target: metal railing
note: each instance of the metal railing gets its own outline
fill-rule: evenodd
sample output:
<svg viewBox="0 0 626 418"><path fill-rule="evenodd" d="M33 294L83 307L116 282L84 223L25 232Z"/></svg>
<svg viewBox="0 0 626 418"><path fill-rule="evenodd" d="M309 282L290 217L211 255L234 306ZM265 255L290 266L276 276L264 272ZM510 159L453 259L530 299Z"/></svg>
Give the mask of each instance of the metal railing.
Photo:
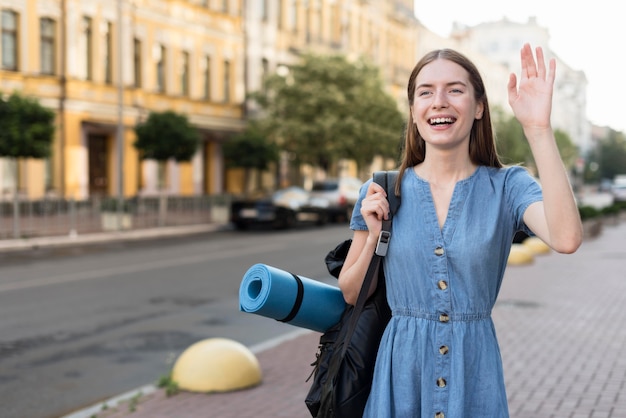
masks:
<svg viewBox="0 0 626 418"><path fill-rule="evenodd" d="M227 223L231 199L230 195L207 195L187 197L174 196L140 197L124 199L120 209L117 198L96 198L80 201L71 199L49 198L38 200L0 200L0 239L28 238L93 233L99 232L212 223Z"/></svg>

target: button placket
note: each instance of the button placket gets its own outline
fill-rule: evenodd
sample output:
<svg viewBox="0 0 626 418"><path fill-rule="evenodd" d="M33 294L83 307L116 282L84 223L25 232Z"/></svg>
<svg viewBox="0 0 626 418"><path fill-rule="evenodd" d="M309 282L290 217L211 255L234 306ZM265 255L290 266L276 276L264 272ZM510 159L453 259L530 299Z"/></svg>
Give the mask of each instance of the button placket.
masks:
<svg viewBox="0 0 626 418"><path fill-rule="evenodd" d="M450 374L450 365L451 359L448 354L452 336L451 311L451 296L448 275L447 257L446 250L442 241L435 243L433 250L433 271L432 282L434 286L435 296L435 303L434 307L437 312L438 323L437 327L437 340L439 343L434 347L438 355L436 359L434 388L435 392L434 396L433 411L435 418L444 418L445 409L448 402L449 394L450 390L446 379Z"/></svg>

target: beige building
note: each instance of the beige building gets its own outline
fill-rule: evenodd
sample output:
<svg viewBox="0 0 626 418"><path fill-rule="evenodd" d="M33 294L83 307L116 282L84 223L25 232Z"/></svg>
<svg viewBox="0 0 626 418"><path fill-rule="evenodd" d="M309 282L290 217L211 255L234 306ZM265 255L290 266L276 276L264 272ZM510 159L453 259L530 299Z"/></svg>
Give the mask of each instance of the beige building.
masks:
<svg viewBox="0 0 626 418"><path fill-rule="evenodd" d="M25 95L38 98L43 105L57 111L56 130L52 157L47 161L30 160L20 163L17 179L13 174L12 163L6 159L0 160L0 185L5 196L16 188L29 199L51 194L82 199L98 195L117 195L121 183L126 196L157 193L157 164L152 161L142 161L134 147L134 126L152 111L172 110L184 114L201 133L201 147L190 163L168 163L166 177L167 193L183 195L220 193L225 183L220 144L244 127L244 43L242 14L243 0L0 0L2 38L1 47L0 89L4 95L16 90Z"/></svg>

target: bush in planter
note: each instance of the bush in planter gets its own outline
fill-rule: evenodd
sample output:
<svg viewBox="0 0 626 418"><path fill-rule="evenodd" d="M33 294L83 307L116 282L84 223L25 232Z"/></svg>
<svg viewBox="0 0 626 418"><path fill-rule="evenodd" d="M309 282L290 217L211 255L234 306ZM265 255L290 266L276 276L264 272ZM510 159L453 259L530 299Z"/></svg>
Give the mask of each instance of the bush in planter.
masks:
<svg viewBox="0 0 626 418"><path fill-rule="evenodd" d="M105 198L100 202L101 218L101 225L103 230L106 231L127 230L132 228L132 215L135 211L136 207L136 202L132 200L122 200L121 213L117 211L120 207L118 198Z"/></svg>
<svg viewBox="0 0 626 418"><path fill-rule="evenodd" d="M582 222L583 222L583 231L584 237L588 238L592 238L596 237L601 233L602 229L601 211L593 206L584 205L578 207Z"/></svg>
<svg viewBox="0 0 626 418"><path fill-rule="evenodd" d="M619 205L615 204L613 204L602 208L600 211L601 214L604 215L610 216L619 214L620 210L620 209Z"/></svg>
<svg viewBox="0 0 626 418"><path fill-rule="evenodd" d="M587 205L583 205L578 207L579 213L582 221L583 221L596 218L600 216L601 214L600 210L592 206Z"/></svg>

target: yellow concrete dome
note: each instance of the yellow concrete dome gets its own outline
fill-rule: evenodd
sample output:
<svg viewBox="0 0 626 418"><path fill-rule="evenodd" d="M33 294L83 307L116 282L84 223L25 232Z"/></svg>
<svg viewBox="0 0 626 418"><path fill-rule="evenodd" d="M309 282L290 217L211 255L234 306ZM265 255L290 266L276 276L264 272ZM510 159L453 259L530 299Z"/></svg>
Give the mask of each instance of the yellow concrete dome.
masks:
<svg viewBox="0 0 626 418"><path fill-rule="evenodd" d="M534 256L533 252L528 249L524 244L512 244L512 245L508 259L508 265L520 265L529 264L534 262Z"/></svg>
<svg viewBox="0 0 626 418"><path fill-rule="evenodd" d="M179 356L174 365L171 377L172 381L176 383L181 390L197 392L223 392L247 388L257 385L262 381L262 375L260 365L253 353L244 345L235 341L223 338L210 338L193 344Z"/></svg>
<svg viewBox="0 0 626 418"><path fill-rule="evenodd" d="M538 237L528 237L521 243L528 249L535 254L546 254L551 252L550 247Z"/></svg>

